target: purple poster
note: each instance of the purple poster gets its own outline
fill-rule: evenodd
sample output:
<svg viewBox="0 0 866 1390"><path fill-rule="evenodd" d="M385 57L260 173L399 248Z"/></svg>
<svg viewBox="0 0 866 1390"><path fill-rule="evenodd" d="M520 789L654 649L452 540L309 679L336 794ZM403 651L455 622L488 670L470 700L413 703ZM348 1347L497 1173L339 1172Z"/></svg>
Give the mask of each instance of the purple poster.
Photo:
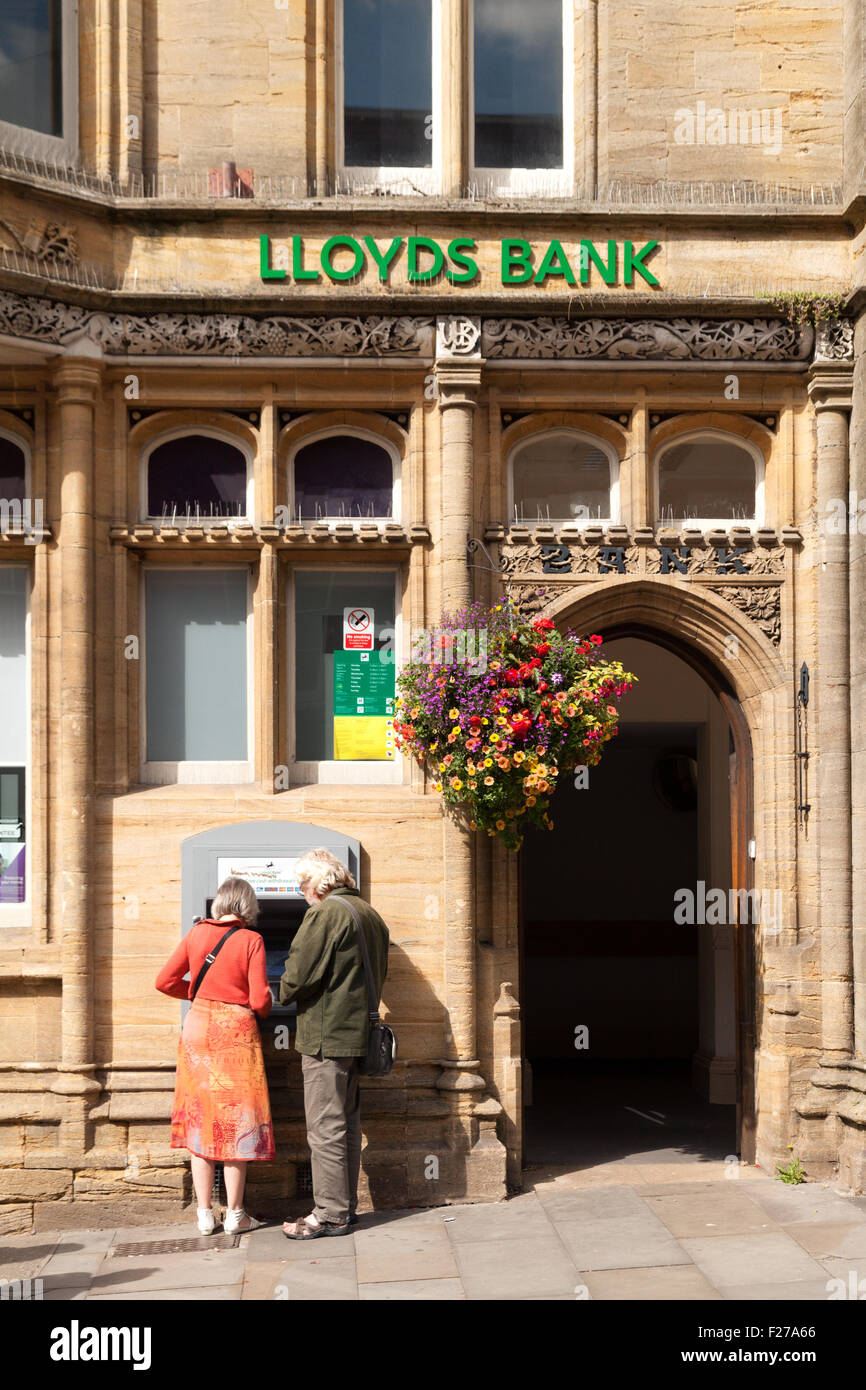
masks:
<svg viewBox="0 0 866 1390"><path fill-rule="evenodd" d="M26 894L25 867L25 858L26 848L23 842L14 843L0 839L0 904L19 904L24 902Z"/></svg>

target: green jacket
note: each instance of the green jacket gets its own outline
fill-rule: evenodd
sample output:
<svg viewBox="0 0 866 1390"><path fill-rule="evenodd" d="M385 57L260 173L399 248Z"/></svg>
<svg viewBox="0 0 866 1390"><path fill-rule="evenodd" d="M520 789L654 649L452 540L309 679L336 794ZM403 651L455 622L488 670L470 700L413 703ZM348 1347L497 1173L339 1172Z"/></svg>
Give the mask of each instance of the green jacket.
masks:
<svg viewBox="0 0 866 1390"><path fill-rule="evenodd" d="M378 913L354 889L339 887L329 892L320 904L308 909L290 949L280 987L280 1004L298 1003L298 1014L295 1047L299 1053L312 1056L337 1057L365 1056L369 1033L369 1008L364 968L354 918L340 898L351 897L363 924L375 982L377 1007L387 970L389 931Z"/></svg>

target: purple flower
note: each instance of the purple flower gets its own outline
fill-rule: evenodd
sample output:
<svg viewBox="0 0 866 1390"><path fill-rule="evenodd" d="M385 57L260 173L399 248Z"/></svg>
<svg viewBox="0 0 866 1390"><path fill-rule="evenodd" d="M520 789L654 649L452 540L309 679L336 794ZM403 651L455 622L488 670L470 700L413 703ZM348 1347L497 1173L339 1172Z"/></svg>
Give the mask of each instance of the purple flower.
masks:
<svg viewBox="0 0 866 1390"><path fill-rule="evenodd" d="M554 673L551 677L551 683L554 685L560 685L563 679L562 675L558 673Z"/></svg>

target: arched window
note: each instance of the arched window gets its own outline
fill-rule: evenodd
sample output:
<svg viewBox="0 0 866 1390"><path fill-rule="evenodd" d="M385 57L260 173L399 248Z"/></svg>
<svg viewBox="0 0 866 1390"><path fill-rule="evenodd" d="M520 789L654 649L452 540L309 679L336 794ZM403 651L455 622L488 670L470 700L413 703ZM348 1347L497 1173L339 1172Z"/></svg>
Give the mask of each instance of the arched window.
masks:
<svg viewBox="0 0 866 1390"><path fill-rule="evenodd" d="M532 437L515 447L511 461L511 493L509 501L509 522L533 524L539 521L587 523L614 520L618 505L618 468L613 450L599 440L570 431L561 431Z"/></svg>
<svg viewBox="0 0 866 1390"><path fill-rule="evenodd" d="M26 455L23 447L13 436L0 432L0 499L8 502L15 501L23 502L26 495Z"/></svg>
<svg viewBox="0 0 866 1390"><path fill-rule="evenodd" d="M240 447L212 434L197 433L176 436L155 445L146 459L146 515L152 519L177 523L246 518L248 514L248 457Z"/></svg>
<svg viewBox="0 0 866 1390"><path fill-rule="evenodd" d="M391 518L394 514L396 458L382 443L358 435L330 434L300 446L294 456L293 473L293 516L303 521L347 519Z"/></svg>
<svg viewBox="0 0 866 1390"><path fill-rule="evenodd" d="M660 456L658 470L658 517L661 522L758 522L763 489L763 462L757 451L740 440L720 434L704 433L681 438L666 446Z"/></svg>

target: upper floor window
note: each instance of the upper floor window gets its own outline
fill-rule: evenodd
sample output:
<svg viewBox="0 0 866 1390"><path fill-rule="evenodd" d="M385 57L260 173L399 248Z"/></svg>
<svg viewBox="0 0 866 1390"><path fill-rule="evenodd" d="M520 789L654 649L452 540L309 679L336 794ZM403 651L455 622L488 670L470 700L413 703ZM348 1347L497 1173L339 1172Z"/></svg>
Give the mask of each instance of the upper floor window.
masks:
<svg viewBox="0 0 866 1390"><path fill-rule="evenodd" d="M4 0L0 14L0 143L23 150L37 158L68 157L74 154L77 143L75 128L77 112L76 0Z"/></svg>
<svg viewBox="0 0 866 1390"><path fill-rule="evenodd" d="M666 446L660 456L658 470L658 516L661 523L762 522L764 460L758 450L742 441L721 434L703 433L682 438Z"/></svg>
<svg viewBox="0 0 866 1390"><path fill-rule="evenodd" d="M573 14L570 0L474 0L473 53L474 119L472 123L474 173L481 192L532 191L555 194L570 191L567 179L573 102L570 92Z"/></svg>
<svg viewBox="0 0 866 1390"><path fill-rule="evenodd" d="M145 458L144 513L148 518L168 524L204 524L208 522L243 519L250 516L251 462L245 450L215 434L196 433L179 435L154 445Z"/></svg>
<svg viewBox="0 0 866 1390"><path fill-rule="evenodd" d="M558 523L595 523L615 520L618 512L618 467L616 457L610 446L590 436L569 430L533 436L515 448L512 455L510 475L509 521L517 524Z"/></svg>
<svg viewBox="0 0 866 1390"><path fill-rule="evenodd" d="M369 184L390 186L399 192L401 180L423 184L423 191L434 191L432 181L438 146L433 115L434 64L433 13L439 9L436 0L342 0L342 115L338 122L338 163L351 190Z"/></svg>
<svg viewBox="0 0 866 1390"><path fill-rule="evenodd" d="M354 435L331 434L302 445L294 455L292 516L301 521L383 519L392 518L397 510L398 466L397 454L371 438Z"/></svg>
<svg viewBox="0 0 866 1390"><path fill-rule="evenodd" d="M0 501L15 502L23 502L26 495L26 457L24 449L12 436L0 432Z"/></svg>

